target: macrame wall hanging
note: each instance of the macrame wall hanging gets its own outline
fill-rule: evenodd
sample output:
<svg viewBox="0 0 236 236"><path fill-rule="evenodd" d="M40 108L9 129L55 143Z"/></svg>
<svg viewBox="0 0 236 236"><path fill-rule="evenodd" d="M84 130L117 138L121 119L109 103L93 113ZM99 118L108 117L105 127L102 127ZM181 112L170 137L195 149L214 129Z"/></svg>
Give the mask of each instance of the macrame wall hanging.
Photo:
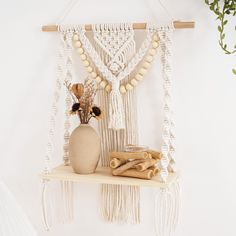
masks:
<svg viewBox="0 0 236 236"><path fill-rule="evenodd" d="M171 95L171 72L172 34L174 28L190 28L195 25L191 22L172 22L161 27L154 24L136 24L124 23L108 24L44 26L43 31L59 31L61 41L59 53L58 73L50 121L49 140L47 147L46 163L43 178L42 206L45 226L49 229L51 223L49 193L46 192L49 186L49 180L58 179L61 184L61 201L63 222L73 220L73 184L74 180L69 173L61 177L50 168L50 161L52 157L55 128L55 122L58 109L57 105L61 93L61 88L64 82L68 83L76 82L73 61L73 52L78 53L89 79L96 81L98 88L97 99L99 104L105 112L104 118L99 124L98 128L102 142L101 153L101 166L105 167L109 166L109 152L124 150L125 145L130 144L135 145L139 144L137 116L137 109L136 88L139 82L144 78L156 56L160 55L161 59L164 96L164 114L161 152L162 156L158 165L159 173L157 181L161 184L156 194L155 211L156 232L158 236L170 235L176 227L179 208L179 184L175 169L174 148L174 122L172 118ZM105 181L101 181L101 206L103 218L108 222L140 223L140 200L139 185L125 185L109 184ZM65 93L65 103L66 107L64 129L64 165L69 167L70 163L68 158L69 152L68 148L70 133L70 125L69 113L72 103L68 90ZM145 28L145 38L138 49L136 45L135 28ZM88 36L86 30L92 30L92 35Z"/></svg>

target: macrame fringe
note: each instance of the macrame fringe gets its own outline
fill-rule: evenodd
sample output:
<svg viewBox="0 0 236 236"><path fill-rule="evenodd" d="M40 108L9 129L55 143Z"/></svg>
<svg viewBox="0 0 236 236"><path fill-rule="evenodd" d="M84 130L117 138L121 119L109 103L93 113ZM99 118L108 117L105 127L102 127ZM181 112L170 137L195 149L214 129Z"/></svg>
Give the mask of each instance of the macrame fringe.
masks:
<svg viewBox="0 0 236 236"><path fill-rule="evenodd" d="M138 144L137 124L136 120L133 116L136 111L134 100L135 101L136 92L132 91L128 92L123 98L124 109L126 116L126 122L125 120L126 130L121 130L115 131L108 128L108 121L107 108L109 105L109 98L107 92L103 90L98 90L98 100L99 104L103 104L103 108L105 113L104 116L105 117L99 124L99 130L103 144L101 148L101 162L102 166L109 166L109 151L114 150L123 150L125 143L129 143ZM102 215L105 220L109 222L127 223L138 224L140 221L140 196L139 187L103 184L101 187L101 209ZM133 110L129 109L128 103L133 105Z"/></svg>
<svg viewBox="0 0 236 236"><path fill-rule="evenodd" d="M44 227L48 232L52 224L52 218L51 213L52 209L49 210L48 208L50 208L51 204L49 204L47 197L50 196L47 192L48 188L48 182L47 180L43 180L42 185L41 202L42 208L42 212Z"/></svg>
<svg viewBox="0 0 236 236"><path fill-rule="evenodd" d="M105 185L107 184L101 186L101 209L102 215L105 220L109 222L130 223L136 224L140 222L140 196L139 187L128 186L112 185ZM99 129L103 144L101 148L101 162L102 166L109 166L109 151L114 150L123 150L125 144L138 144L137 124L137 120L134 116L137 110L136 106L136 91L130 91L123 97L123 101L126 118L125 122L126 128L125 130L121 130L115 131L108 128L108 115L104 113L104 118L99 124ZM103 90L98 90L98 100L99 104L103 104L103 108L105 113L107 113L107 108L109 105L109 98L107 92ZM133 109L129 109L130 104L132 103Z"/></svg>
<svg viewBox="0 0 236 236"><path fill-rule="evenodd" d="M107 221L109 222L113 222L126 223L136 224L140 223L140 201L139 188L137 187L129 186L113 185L103 184L101 188L102 203L102 207L101 209L103 218Z"/></svg>
<svg viewBox="0 0 236 236"><path fill-rule="evenodd" d="M123 150L125 144L138 144L137 108L136 89L129 91L124 95L116 94L120 96L121 100L117 101L117 98L114 93L109 98L109 94L104 90L100 89L97 94L99 104L104 112L104 118L99 123L99 132L102 140L101 153L101 166L109 166L109 152ZM139 187L103 184L101 187L101 212L104 219L109 222L130 223L136 224L140 222L140 196ZM113 58L114 53L108 52L107 47L104 47L102 40L103 32L109 25L97 25L93 27L94 34L93 43L95 50L105 65L110 65L116 61L121 67L128 64L126 63L132 58L135 53L136 45L133 37L134 33L131 27L127 25L125 26L116 24L109 26L117 29L124 27L128 27L128 31L124 32L127 41L120 50L119 56L117 53L117 58ZM117 130L109 129L108 126L111 127L109 123L110 112L110 99L120 104L116 108L122 104L123 114L125 116L124 123L125 130ZM97 71L100 76L104 78L104 74ZM120 35L113 34L114 37L120 37ZM126 81L129 81L129 76L126 76ZM121 116L118 116L118 120L121 120ZM113 88L118 85L112 84ZM120 81L117 81L119 88ZM117 91L113 90L113 92L119 92L119 90Z"/></svg>
<svg viewBox="0 0 236 236"><path fill-rule="evenodd" d="M61 187L61 204L60 206L62 210L62 215L61 219L62 223L68 223L73 221L74 217L74 210L73 212L74 206L74 197L73 199L74 193L74 189L73 182L67 181L60 181Z"/></svg>
<svg viewBox="0 0 236 236"><path fill-rule="evenodd" d="M73 182L67 181L59 181L59 185L54 185L48 181L44 179L43 183L41 199L42 203L43 219L44 225L46 230L49 231L54 222L55 223L61 223L63 224L72 222L74 218L74 191ZM58 194L59 191L62 194Z"/></svg>
<svg viewBox="0 0 236 236"><path fill-rule="evenodd" d="M168 188L164 188L159 190L155 198L155 225L156 235L159 236L171 236L171 234L175 231L178 221L179 217L180 199L180 190L179 181L172 183Z"/></svg>

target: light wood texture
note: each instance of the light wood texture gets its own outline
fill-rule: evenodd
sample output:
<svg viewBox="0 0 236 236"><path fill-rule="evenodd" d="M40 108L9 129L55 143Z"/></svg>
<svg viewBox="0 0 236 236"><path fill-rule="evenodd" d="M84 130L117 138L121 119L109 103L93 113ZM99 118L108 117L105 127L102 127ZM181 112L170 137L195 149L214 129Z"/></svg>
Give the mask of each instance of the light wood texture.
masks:
<svg viewBox="0 0 236 236"><path fill-rule="evenodd" d="M147 152L152 155L152 158L155 159L161 159L161 153L157 151L153 150L148 150Z"/></svg>
<svg viewBox="0 0 236 236"><path fill-rule="evenodd" d="M174 25L175 29L183 29L194 28L195 26L195 22L191 21L184 22L180 21L174 21ZM56 25L46 25L42 26L42 31L45 32L57 32L58 30L58 26ZM135 30L146 29L146 27L147 23L135 23L134 22L133 27ZM90 24L86 24L85 26L85 30L87 31L91 31L92 29L92 25Z"/></svg>
<svg viewBox="0 0 236 236"><path fill-rule="evenodd" d="M110 167L114 169L122 165L123 163L124 165L127 161L123 159L121 159L113 158L110 162Z"/></svg>
<svg viewBox="0 0 236 236"><path fill-rule="evenodd" d="M148 169L153 170L154 177L155 176L158 174L159 170L157 167L153 166L148 168Z"/></svg>
<svg viewBox="0 0 236 236"><path fill-rule="evenodd" d="M152 166L154 166L157 162L157 160L153 159L147 159L149 160L145 160L145 162L138 164L135 166L136 170L141 171L143 171L147 169Z"/></svg>
<svg viewBox="0 0 236 236"><path fill-rule="evenodd" d="M147 152L109 152L111 160L113 158L128 160L131 159L144 159L151 158Z"/></svg>
<svg viewBox="0 0 236 236"><path fill-rule="evenodd" d="M143 179L152 180L150 179L154 176L153 171L154 170L145 170L141 172L133 169L129 169L119 174L119 176L133 177L136 178Z"/></svg>
<svg viewBox="0 0 236 236"><path fill-rule="evenodd" d="M157 177L154 177L150 180L146 180L133 178L114 176L112 176L110 167L98 167L95 173L87 175L83 175L74 173L71 167L62 165L53 169L51 173L49 174L42 174L39 176L43 179L50 180L64 180L76 182L90 183L105 184L124 185L154 187L165 188L179 177L179 173L178 172L174 173L170 173L169 175L166 183L159 182Z"/></svg>
<svg viewBox="0 0 236 236"><path fill-rule="evenodd" d="M114 175L118 175L127 170L140 163L144 162L144 160L136 160L128 162L127 163L119 167L112 171L113 176Z"/></svg>

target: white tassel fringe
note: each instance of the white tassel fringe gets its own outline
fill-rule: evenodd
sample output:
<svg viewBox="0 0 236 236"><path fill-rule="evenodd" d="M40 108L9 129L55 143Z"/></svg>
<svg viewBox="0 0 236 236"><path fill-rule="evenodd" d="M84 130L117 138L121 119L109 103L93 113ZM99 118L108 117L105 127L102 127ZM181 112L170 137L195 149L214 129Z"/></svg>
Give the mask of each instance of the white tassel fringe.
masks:
<svg viewBox="0 0 236 236"><path fill-rule="evenodd" d="M178 221L179 217L180 199L180 188L178 180L177 182L173 183L172 183L170 187L158 190L158 192L155 198L155 225L156 235L159 236L169 236L175 231Z"/></svg>
<svg viewBox="0 0 236 236"><path fill-rule="evenodd" d="M119 81L112 83L112 90L109 96L109 123L108 127L111 129L116 130L125 129L124 118L124 112L122 98L119 89Z"/></svg>

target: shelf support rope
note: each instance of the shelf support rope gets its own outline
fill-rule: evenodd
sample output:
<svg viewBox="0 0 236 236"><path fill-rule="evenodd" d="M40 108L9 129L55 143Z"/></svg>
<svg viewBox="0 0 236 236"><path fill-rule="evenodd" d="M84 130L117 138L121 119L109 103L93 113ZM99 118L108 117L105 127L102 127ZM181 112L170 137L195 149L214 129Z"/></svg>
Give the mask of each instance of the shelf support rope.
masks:
<svg viewBox="0 0 236 236"><path fill-rule="evenodd" d="M59 101L62 91L61 92L62 84L66 82L66 81L70 82L72 79L72 60L71 56L72 48L71 42L72 32L68 33L66 29L60 28L60 34L59 49L57 66L57 70L55 90L53 96L51 111L49 122L49 128L48 141L46 147L44 174L48 175L51 171L50 161L51 162L54 149L55 138L56 118L58 111L58 105ZM73 203L73 183L69 181L61 181L61 201L60 205L64 211L62 215L62 221L65 222L73 220L73 211L72 207ZM42 199L41 197L42 205L43 220L46 230L50 229L52 222L52 210L50 206L52 203L52 196L53 192L50 190L49 181L44 179L42 185ZM64 128L65 126L63 154L64 165L69 165L68 152L68 147L70 134L69 131L70 126L69 117L69 111L71 106L71 102L69 93L66 89L66 104L65 119Z"/></svg>
<svg viewBox="0 0 236 236"><path fill-rule="evenodd" d="M160 163L160 173L159 177L161 182L166 182L168 178L169 172L175 172L175 163L174 154L175 150L174 143L175 136L174 135L174 126L172 106L171 102L172 92L171 61L172 57L172 39L173 27L170 26L167 30L161 30L159 33L160 39L162 71L163 82L164 96L164 107L163 131L162 138L163 142L162 144L161 151L162 155ZM157 193L155 197L155 227L157 236L170 236L175 229L178 221L179 216L180 196L180 189L179 180L177 180L168 187L166 188L160 188Z"/></svg>

